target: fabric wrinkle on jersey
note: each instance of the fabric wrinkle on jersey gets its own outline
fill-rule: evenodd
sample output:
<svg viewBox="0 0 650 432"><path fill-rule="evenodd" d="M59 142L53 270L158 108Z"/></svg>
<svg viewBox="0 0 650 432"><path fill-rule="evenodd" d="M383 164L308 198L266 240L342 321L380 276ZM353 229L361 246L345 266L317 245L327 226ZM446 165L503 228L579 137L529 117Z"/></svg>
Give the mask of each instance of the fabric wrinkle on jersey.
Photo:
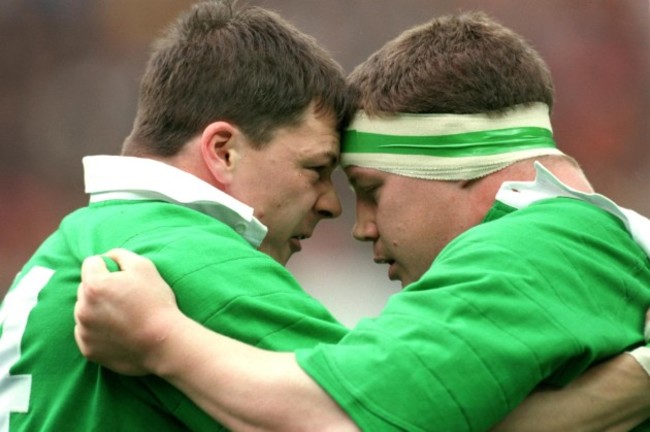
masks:
<svg viewBox="0 0 650 432"><path fill-rule="evenodd" d="M0 430L13 432L43 430L90 431L141 430L171 431L186 430L222 430L220 426L179 391L163 380L154 376L136 377L121 376L83 358L75 343L73 311L83 258L118 247L128 249L151 259L174 290L180 309L187 315L211 329L262 348L285 351L311 346L321 341L337 342L347 330L317 301L304 291L289 272L269 256L255 250L267 230L254 217L251 209L187 173L153 160L112 156L98 156L85 159L87 187L91 197L89 206L69 214L26 264L8 294L34 298L32 309L9 309L4 302L0 314L25 323L25 331L14 338L0 326L0 344L23 347L18 357L10 365L5 357L0 358L0 371L9 370L8 380L27 375L32 384L17 386L27 398L27 406L0 405ZM0 389L0 400L12 400L17 388L3 385ZM29 276L42 273L49 268L52 273L50 281ZM39 284L40 294L35 298L33 286Z"/></svg>

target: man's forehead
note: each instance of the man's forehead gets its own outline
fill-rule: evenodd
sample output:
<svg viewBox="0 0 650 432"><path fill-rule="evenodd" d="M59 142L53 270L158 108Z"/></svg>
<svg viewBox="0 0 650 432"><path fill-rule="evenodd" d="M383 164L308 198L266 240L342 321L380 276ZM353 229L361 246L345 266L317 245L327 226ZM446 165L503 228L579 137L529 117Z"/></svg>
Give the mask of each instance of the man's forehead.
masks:
<svg viewBox="0 0 650 432"><path fill-rule="evenodd" d="M303 145L297 150L304 158L317 159L322 163L326 161L331 162L335 165L339 164L340 153L338 141L324 138L307 145ZM288 147L292 147L292 143L289 143Z"/></svg>

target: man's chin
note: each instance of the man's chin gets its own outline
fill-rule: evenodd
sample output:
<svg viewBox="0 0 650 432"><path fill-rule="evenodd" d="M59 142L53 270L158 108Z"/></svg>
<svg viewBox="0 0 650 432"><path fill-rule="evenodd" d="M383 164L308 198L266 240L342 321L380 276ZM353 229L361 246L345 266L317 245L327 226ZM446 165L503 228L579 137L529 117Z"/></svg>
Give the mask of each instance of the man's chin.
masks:
<svg viewBox="0 0 650 432"><path fill-rule="evenodd" d="M266 247L263 245L257 250L268 255L276 261L283 266L286 266L289 260L293 254L290 250L282 251L277 250Z"/></svg>

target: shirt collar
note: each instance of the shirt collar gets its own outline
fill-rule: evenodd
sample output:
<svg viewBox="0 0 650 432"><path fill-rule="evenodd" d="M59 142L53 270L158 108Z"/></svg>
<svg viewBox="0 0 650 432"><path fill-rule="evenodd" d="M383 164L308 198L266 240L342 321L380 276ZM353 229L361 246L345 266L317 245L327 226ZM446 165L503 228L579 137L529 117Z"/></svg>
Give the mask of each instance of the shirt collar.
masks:
<svg viewBox="0 0 650 432"><path fill-rule="evenodd" d="M585 193L574 189L564 184L540 163L535 161L536 177L534 181L526 182L504 182L496 196L497 200L515 208L521 209L539 200L558 197L568 197L588 202L618 217L624 224L636 242L641 246L648 256L650 256L650 220L632 210L619 207L616 203L602 195L594 193Z"/></svg>
<svg viewBox="0 0 650 432"><path fill-rule="evenodd" d="M83 158L86 193L90 194L90 203L112 200L160 200L182 205L213 217L229 225L257 249L267 233L267 228L252 214L254 209L189 173L162 162L144 158L117 156L88 156Z"/></svg>

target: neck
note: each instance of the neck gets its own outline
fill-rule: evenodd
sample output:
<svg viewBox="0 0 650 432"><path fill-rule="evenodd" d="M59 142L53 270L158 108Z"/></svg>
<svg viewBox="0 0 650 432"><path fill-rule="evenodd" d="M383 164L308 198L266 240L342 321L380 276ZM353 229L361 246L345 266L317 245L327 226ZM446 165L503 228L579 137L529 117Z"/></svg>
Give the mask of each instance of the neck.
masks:
<svg viewBox="0 0 650 432"><path fill-rule="evenodd" d="M484 216L493 205L497 192L503 183L509 181L534 181L536 174L534 166L535 159L529 159L516 163L497 172L478 179L463 182L463 187L469 191L473 206L479 214ZM572 188L585 193L593 193L594 190L582 171L573 160L565 157L547 157L538 159L548 170L562 182Z"/></svg>
<svg viewBox="0 0 650 432"><path fill-rule="evenodd" d="M578 191L588 193L594 193L594 189L577 163L570 157L562 156L564 157L550 157L538 159L546 168L564 184ZM534 180L535 172L533 164L534 160L525 161L527 171L530 171L529 177L523 180Z"/></svg>

